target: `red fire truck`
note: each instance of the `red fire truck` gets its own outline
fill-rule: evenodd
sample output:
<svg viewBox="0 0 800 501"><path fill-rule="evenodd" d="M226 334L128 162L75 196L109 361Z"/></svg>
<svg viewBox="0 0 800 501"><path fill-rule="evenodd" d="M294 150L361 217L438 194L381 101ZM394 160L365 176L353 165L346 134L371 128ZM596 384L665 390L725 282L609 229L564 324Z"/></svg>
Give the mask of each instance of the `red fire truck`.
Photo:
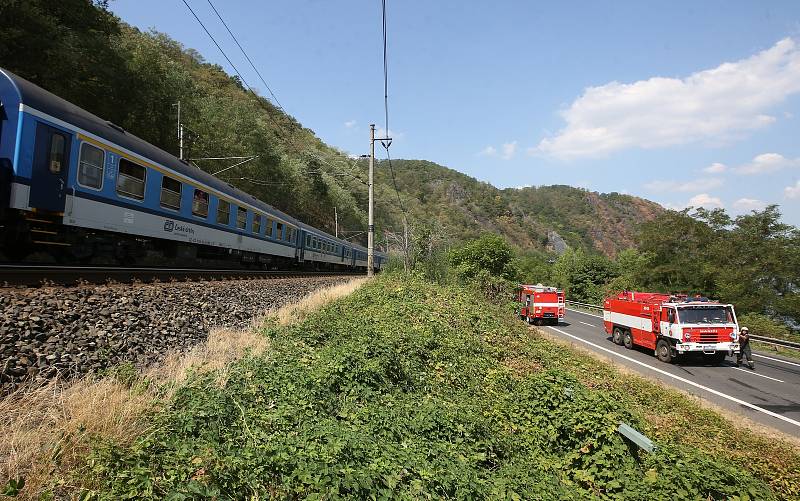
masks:
<svg viewBox="0 0 800 501"><path fill-rule="evenodd" d="M548 287L541 284L533 285L526 285L522 284L517 289L517 300L520 304L518 311L521 318L530 323L541 325L545 323L549 323L556 325L564 318L565 310L564 295L563 291L553 287Z"/></svg>
<svg viewBox="0 0 800 501"><path fill-rule="evenodd" d="M603 319L606 332L611 335L613 342L631 348L635 345L655 350L655 354L661 361L669 363L680 354L699 353L717 363L721 363L727 355L739 352L739 330L733 305L720 303L698 296L690 298L685 295L624 291L617 296L608 298L604 302Z"/></svg>

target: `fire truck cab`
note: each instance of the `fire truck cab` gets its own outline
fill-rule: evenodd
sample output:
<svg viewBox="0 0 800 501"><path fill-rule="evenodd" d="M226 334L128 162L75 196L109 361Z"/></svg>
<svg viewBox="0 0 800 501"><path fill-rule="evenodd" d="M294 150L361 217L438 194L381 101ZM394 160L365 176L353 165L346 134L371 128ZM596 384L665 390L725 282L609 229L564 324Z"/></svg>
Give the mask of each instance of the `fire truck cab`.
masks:
<svg viewBox="0 0 800 501"><path fill-rule="evenodd" d="M546 323L554 325L558 325L559 321L563 321L565 314L564 294L562 290L552 287L545 286L541 284L531 285L523 284L517 287L518 315L529 323L540 325Z"/></svg>
<svg viewBox="0 0 800 501"><path fill-rule="evenodd" d="M654 350L657 357L664 362L670 362L679 355L693 353L701 354L717 363L721 363L727 355L739 352L739 329L733 305L721 303L697 296L690 298L685 295L675 295L626 291L605 300L603 315L605 329L615 343L631 348L635 345Z"/></svg>

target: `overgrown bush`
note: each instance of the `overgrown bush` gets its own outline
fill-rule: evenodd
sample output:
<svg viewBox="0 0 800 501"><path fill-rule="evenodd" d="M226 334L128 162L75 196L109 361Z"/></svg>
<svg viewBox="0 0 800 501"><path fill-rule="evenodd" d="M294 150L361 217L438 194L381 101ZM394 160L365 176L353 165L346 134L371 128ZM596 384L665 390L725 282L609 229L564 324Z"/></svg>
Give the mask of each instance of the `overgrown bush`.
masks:
<svg viewBox="0 0 800 501"><path fill-rule="evenodd" d="M621 420L641 428L641 418L627 410L613 391L589 389L564 370L515 371L508 360L518 354L504 340L528 335L523 324L513 322L503 307L489 303L462 287L439 287L414 276L386 275L292 327L268 329L272 350L263 356L245 358L229 368L221 386L217 373L194 377L176 396L169 408L154 419L152 431L129 448L106 444L98 447L89 464L100 485L98 496L113 498L198 497L346 499L427 498L492 499L677 499L774 498L769 489L746 472L737 472L725 458L711 458L688 447L668 446L639 459L615 430Z"/></svg>

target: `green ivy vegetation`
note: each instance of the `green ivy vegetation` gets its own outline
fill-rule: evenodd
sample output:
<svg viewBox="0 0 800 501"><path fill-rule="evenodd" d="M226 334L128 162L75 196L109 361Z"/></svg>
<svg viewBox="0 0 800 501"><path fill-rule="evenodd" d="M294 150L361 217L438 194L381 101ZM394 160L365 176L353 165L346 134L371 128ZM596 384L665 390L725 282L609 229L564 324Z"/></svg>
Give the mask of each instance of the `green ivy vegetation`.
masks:
<svg viewBox="0 0 800 501"><path fill-rule="evenodd" d="M609 379L590 382L575 355L547 341L530 338L533 332L512 317L510 304L493 304L468 288L436 285L415 276L382 275L347 298L333 302L295 327L266 329L273 348L263 356L249 356L227 368L221 384L219 374L195 375L166 409L154 417L151 431L128 447L98 443L87 472L98 489L84 495L105 498L296 498L319 499L457 498L462 499L776 499L769 485L726 455L709 453L696 443L656 439L658 449L651 455L628 445L615 430L621 421L648 432L653 428L634 401ZM554 359L548 367L535 366L543 355ZM784 480L781 470L771 476Z"/></svg>

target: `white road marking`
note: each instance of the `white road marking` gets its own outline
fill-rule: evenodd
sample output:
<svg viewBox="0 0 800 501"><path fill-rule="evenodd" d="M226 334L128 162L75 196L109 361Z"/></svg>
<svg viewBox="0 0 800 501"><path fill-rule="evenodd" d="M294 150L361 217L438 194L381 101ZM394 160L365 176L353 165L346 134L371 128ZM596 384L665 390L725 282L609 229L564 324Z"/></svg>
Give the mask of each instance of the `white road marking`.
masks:
<svg viewBox="0 0 800 501"><path fill-rule="evenodd" d="M794 366L800 367L800 363L797 363L775 358L759 354L754 353L753 356L770 360ZM585 311L575 310L571 308L567 308L568 311L574 312L602 319L602 316L584 312ZM585 325L590 325L589 323ZM580 321L578 322L585 323Z"/></svg>
<svg viewBox="0 0 800 501"><path fill-rule="evenodd" d="M593 313L588 313L583 311L577 310L570 308L565 308L569 311L575 312L598 318L604 318L600 315L592 314Z"/></svg>
<svg viewBox="0 0 800 501"><path fill-rule="evenodd" d="M751 371L753 370L748 370L736 367L731 367L734 369L742 371L753 375L758 376L779 382L783 383L786 381L781 380L761 374Z"/></svg>
<svg viewBox="0 0 800 501"><path fill-rule="evenodd" d="M784 360L771 357L754 353L753 356L756 357L762 358L795 366L800 367L800 363L791 362Z"/></svg>
<svg viewBox="0 0 800 501"><path fill-rule="evenodd" d="M593 327L597 327L596 325L581 321L578 322L588 326Z"/></svg>
<svg viewBox="0 0 800 501"><path fill-rule="evenodd" d="M738 404L766 414L796 426L800 427L800 422L739 399L687 379L649 365L645 363L583 339L577 336L568 333L560 329L553 327L549 328L559 333L618 357L625 359L635 364L642 366L659 373L703 390L731 401Z"/></svg>

